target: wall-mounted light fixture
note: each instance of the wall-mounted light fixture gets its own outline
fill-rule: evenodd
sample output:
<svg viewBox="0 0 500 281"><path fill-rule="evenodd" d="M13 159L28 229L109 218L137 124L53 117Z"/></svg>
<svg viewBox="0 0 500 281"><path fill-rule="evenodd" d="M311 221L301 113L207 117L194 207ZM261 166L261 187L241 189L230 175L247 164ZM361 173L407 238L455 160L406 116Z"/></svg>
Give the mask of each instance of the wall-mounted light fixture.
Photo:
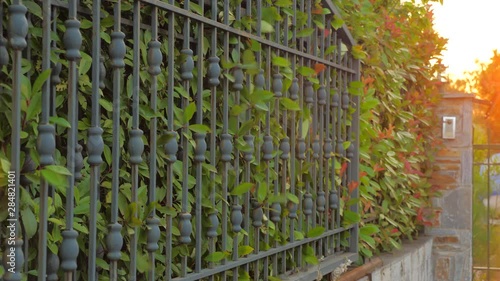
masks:
<svg viewBox="0 0 500 281"><path fill-rule="evenodd" d="M442 138L445 139L455 139L456 131L456 117L446 116L444 116L443 119L442 134Z"/></svg>

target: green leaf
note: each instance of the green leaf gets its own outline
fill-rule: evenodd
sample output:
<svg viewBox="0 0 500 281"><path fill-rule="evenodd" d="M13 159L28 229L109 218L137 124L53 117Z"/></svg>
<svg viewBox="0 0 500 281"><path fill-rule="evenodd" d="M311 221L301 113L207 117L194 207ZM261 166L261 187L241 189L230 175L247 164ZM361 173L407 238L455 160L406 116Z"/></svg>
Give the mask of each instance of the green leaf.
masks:
<svg viewBox="0 0 500 281"><path fill-rule="evenodd" d="M243 64L248 65L255 63L256 61L255 55L253 51L249 49L246 49L243 53L243 58L242 56L243 62Z"/></svg>
<svg viewBox="0 0 500 281"><path fill-rule="evenodd" d="M26 209L20 211L21 218L25 232L27 237L25 238L29 239L32 238L35 234L36 233L38 224L35 216L30 208L26 208Z"/></svg>
<svg viewBox="0 0 500 281"><path fill-rule="evenodd" d="M360 228L360 234L371 235L372 235L379 232L380 230L377 225L372 224L368 224Z"/></svg>
<svg viewBox="0 0 500 281"><path fill-rule="evenodd" d="M259 184L257 195L258 202L259 202L263 203L267 196L268 188L267 183L263 182Z"/></svg>
<svg viewBox="0 0 500 281"><path fill-rule="evenodd" d="M293 111L300 111L300 107L298 103L290 99L285 97L286 98L281 98L280 102L283 107L288 110Z"/></svg>
<svg viewBox="0 0 500 281"><path fill-rule="evenodd" d="M360 233L360 241L367 243L368 245L374 249L376 248L376 241L371 236L364 234Z"/></svg>
<svg viewBox="0 0 500 281"><path fill-rule="evenodd" d="M305 238L303 232L295 231L294 232L295 240L303 240Z"/></svg>
<svg viewBox="0 0 500 281"><path fill-rule="evenodd" d="M295 204L299 204L299 199L295 194L291 193L287 193L287 199L293 203Z"/></svg>
<svg viewBox="0 0 500 281"><path fill-rule="evenodd" d="M291 6L292 5L292 1L290 0L277 0L274 2L274 6L275 5L279 7L284 7L286 8Z"/></svg>
<svg viewBox="0 0 500 281"><path fill-rule="evenodd" d="M316 256L304 256L304 261L312 265L318 265L319 263L319 262Z"/></svg>
<svg viewBox="0 0 500 281"><path fill-rule="evenodd" d="M47 168L48 167L44 167L44 169L40 170L41 175L49 184L59 188L65 188L68 183L67 177Z"/></svg>
<svg viewBox="0 0 500 281"><path fill-rule="evenodd" d="M244 182L237 186L231 191L231 195L241 195L249 191L255 185L252 183Z"/></svg>
<svg viewBox="0 0 500 281"><path fill-rule="evenodd" d="M35 81L32 88L32 94L38 93L41 89L43 85L48 79L49 78L51 73L51 69L46 69L46 70L40 73L40 74Z"/></svg>
<svg viewBox="0 0 500 281"><path fill-rule="evenodd" d="M218 262L225 258L226 256L227 255L223 252L214 252L210 254L204 259L208 262Z"/></svg>
<svg viewBox="0 0 500 281"><path fill-rule="evenodd" d="M65 119L61 117L53 116L52 115L49 119L49 122L54 123L52 124L58 125L62 127L69 128L71 128L71 126L69 122Z"/></svg>
<svg viewBox="0 0 500 281"><path fill-rule="evenodd" d="M309 238L312 238L317 237L323 234L326 228L319 226L312 229L308 232L306 236Z"/></svg>
<svg viewBox="0 0 500 281"><path fill-rule="evenodd" d="M196 104L194 103L189 103L189 105L184 109L183 122L184 123L188 123L190 119L194 116L194 114L196 111Z"/></svg>
<svg viewBox="0 0 500 281"><path fill-rule="evenodd" d="M315 70L309 67L305 66L302 66L298 68L297 71L300 75L307 77L312 76L316 74Z"/></svg>
<svg viewBox="0 0 500 281"><path fill-rule="evenodd" d="M192 124L194 125L190 125L189 128L192 131L198 133L205 133L210 132L210 128L208 126L201 124Z"/></svg>
<svg viewBox="0 0 500 281"><path fill-rule="evenodd" d="M269 196L268 203L275 203L285 204L287 202L287 198L285 194L281 194L277 195L273 194Z"/></svg>
<svg viewBox="0 0 500 281"><path fill-rule="evenodd" d="M274 66L285 67L289 67L290 65L290 61L285 58L277 56L276 56L272 58L272 63Z"/></svg>
<svg viewBox="0 0 500 281"><path fill-rule="evenodd" d="M340 18L339 17L335 17L333 21L331 22L331 26L336 30L340 28L344 25L344 21Z"/></svg>
<svg viewBox="0 0 500 281"><path fill-rule="evenodd" d="M108 112L113 112L113 104L109 101L105 99L101 99L103 98L99 99L99 104Z"/></svg>
<svg viewBox="0 0 500 281"><path fill-rule="evenodd" d="M344 217L345 223L350 224L354 223L358 223L360 220L360 214L353 212L349 210L345 210L343 215Z"/></svg>
<svg viewBox="0 0 500 281"><path fill-rule="evenodd" d="M44 167L44 168L52 171L58 174L63 175L71 176L72 175L71 173L66 167L58 165L48 165Z"/></svg>
<svg viewBox="0 0 500 281"><path fill-rule="evenodd" d="M314 28L305 28L297 32L296 37L298 38L311 36L313 34L314 30Z"/></svg>
<svg viewBox="0 0 500 281"><path fill-rule="evenodd" d="M274 93L270 92L272 91L264 90L256 90L249 96L249 100L251 104L264 103L269 101L274 98Z"/></svg>
<svg viewBox="0 0 500 281"><path fill-rule="evenodd" d="M254 248L250 246L246 245L242 246L241 245L238 249L238 256L241 257L249 254L253 252Z"/></svg>
<svg viewBox="0 0 500 281"><path fill-rule="evenodd" d="M269 23L267 21L261 20L261 33L271 33L275 31L273 26Z"/></svg>
<svg viewBox="0 0 500 281"><path fill-rule="evenodd" d="M89 214L90 206L90 197L88 196L81 198L81 199L75 207L74 210L74 214L80 215L81 214Z"/></svg>

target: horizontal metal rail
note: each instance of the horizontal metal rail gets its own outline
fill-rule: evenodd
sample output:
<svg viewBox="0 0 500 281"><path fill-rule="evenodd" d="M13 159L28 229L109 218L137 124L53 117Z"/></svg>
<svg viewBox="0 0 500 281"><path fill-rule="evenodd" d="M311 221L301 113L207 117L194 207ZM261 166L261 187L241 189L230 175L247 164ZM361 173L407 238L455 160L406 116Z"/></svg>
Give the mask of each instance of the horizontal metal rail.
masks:
<svg viewBox="0 0 500 281"><path fill-rule="evenodd" d="M288 47L282 45L245 31L238 29L232 27L197 14L169 4L159 0L140 0L140 2L150 4L160 8L191 19L230 33L239 36L254 40L266 46L272 47L278 51L283 51L293 55L321 63L328 66L344 71L351 74L356 74L355 70L344 66L298 50Z"/></svg>

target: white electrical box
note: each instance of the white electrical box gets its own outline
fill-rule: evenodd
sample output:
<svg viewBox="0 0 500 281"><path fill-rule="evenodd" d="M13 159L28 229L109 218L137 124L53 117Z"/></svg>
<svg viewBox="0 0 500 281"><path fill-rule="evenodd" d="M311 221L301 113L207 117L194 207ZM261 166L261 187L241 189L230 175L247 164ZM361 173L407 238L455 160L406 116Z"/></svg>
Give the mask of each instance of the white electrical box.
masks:
<svg viewBox="0 0 500 281"><path fill-rule="evenodd" d="M442 129L443 127L442 134L442 138L445 139L455 139L456 135L456 117L444 116L443 119L443 124Z"/></svg>

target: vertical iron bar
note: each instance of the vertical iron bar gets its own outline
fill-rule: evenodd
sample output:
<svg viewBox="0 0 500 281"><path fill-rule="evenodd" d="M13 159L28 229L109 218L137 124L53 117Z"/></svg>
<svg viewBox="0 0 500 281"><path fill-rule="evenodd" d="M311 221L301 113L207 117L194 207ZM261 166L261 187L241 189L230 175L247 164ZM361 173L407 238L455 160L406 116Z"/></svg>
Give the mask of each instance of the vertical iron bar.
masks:
<svg viewBox="0 0 500 281"><path fill-rule="evenodd" d="M195 241L196 245L195 256L195 272L200 272L202 268L202 261L201 259L202 253L202 180L203 174L202 165L205 161L206 143L206 133L195 133L194 136L196 143L196 153L195 157L196 165L195 207L196 226ZM204 36L204 25L202 22L198 22L197 59L197 97L196 124L203 124L203 72L204 62L203 58ZM202 10L200 14L204 14L204 0L199 0L199 5Z"/></svg>
<svg viewBox="0 0 500 281"><path fill-rule="evenodd" d="M213 28L211 36L211 53L209 59L209 65L207 73L209 77L209 84L211 87L211 143L210 147L211 155L211 164L215 166L216 156L216 140L217 130L216 132L217 124L216 114L217 102L217 86L219 86L220 82L219 78L221 71L219 64L220 60L217 55L217 28ZM224 253L227 248L227 202L226 204L227 197L222 195L224 200L221 200L222 208L222 227L221 225L222 231L221 248ZM217 209L215 201L216 192L215 175L213 172L211 176L212 187L210 197L211 202L214 209L211 215L213 219L211 220L215 223L217 216ZM217 6L218 2L215 0L211 0L211 16L212 20L217 21ZM215 238L218 234L214 233L211 237L212 238L211 245L212 250L215 251ZM226 272L223 272L221 278L225 281L227 277ZM225 257L221 262L225 265L226 261Z"/></svg>
<svg viewBox="0 0 500 281"><path fill-rule="evenodd" d="M174 74L175 66L174 54L175 42L175 26L174 13L170 12L168 15L168 78L167 87L168 85L167 94L167 124L168 130L167 135L169 139L165 146L165 151L168 156L167 177L167 194L166 202L167 208L173 208L173 165L177 160L176 156L178 148L177 137L177 133L174 127L174 115L173 111L174 103L174 94L175 78ZM172 216L167 213L166 232L166 249L165 253L166 257L166 272L165 277L167 281L171 280L172 276ZM169 4L174 5L175 1L174 0L170 0Z"/></svg>
<svg viewBox="0 0 500 281"><path fill-rule="evenodd" d="M53 155L55 150L55 129L53 125L49 124L49 119L51 108L51 87L50 80L46 80L42 88L42 105L40 123L38 127L39 135L38 133L37 149L40 154L40 166L51 165L54 163ZM42 265L47 262L47 247L48 217L48 192L49 186L46 180L42 178L40 184L40 198L39 229L38 252L38 264ZM50 54L51 48L51 39L50 35L51 31L51 1L48 0L43 3L42 9L43 19L42 28L43 26L42 43L42 71L49 71L51 68ZM38 281L45 281L47 276L47 266L39 266ZM4 6L1 2L0 6ZM3 28L0 25L0 30ZM0 11L0 18L2 13Z"/></svg>
<svg viewBox="0 0 500 281"><path fill-rule="evenodd" d="M56 87L61 81L59 76L61 71L62 66L59 60L59 56L60 55L56 54L56 61L51 63L50 90L50 106L49 111L51 116L56 116ZM60 260L57 254L51 251L47 253L47 258L46 262L47 268L46 272L47 276L46 279L50 281L58 280L57 273L59 269ZM58 13L56 7L51 7L53 11L51 16L53 21L50 31L57 32L57 17ZM52 200L52 205L55 206L55 193L54 188L49 185L47 191ZM52 157L54 157L55 147L55 124L51 136L53 144L51 145L52 149ZM57 49L55 40L52 40L51 45L52 51ZM46 229L51 233L54 226L52 224ZM48 144L47 147L51 147Z"/></svg>
<svg viewBox="0 0 500 281"><path fill-rule="evenodd" d="M219 83L220 68L218 64L219 60L216 52L217 32L215 27L211 34L211 51L209 59L209 64L207 74L209 78L208 84L209 84L211 92L211 98L210 102L211 106L210 111L211 115L210 120L210 126L211 130L210 137L210 164L215 167L216 165L216 135L217 123L216 118L217 114L217 87ZM211 254L216 251L216 237L218 236L217 231L219 223L217 205L215 200L216 188L215 178L217 173L210 171L210 201L213 208L210 212L209 219L210 217L211 227L207 233L207 235L210 239L209 244L209 250ZM222 234L222 249L226 250L226 234L227 236L226 225L227 219L223 216ZM213 20L217 20L217 2L213 0L211 2L211 16ZM222 275L222 279L226 281L226 274L225 271ZM214 280L214 276L210 276L208 280L212 281ZM209 263L210 268L214 267L214 263ZM225 202L222 202L223 209Z"/></svg>
<svg viewBox="0 0 500 281"><path fill-rule="evenodd" d="M140 31L140 2L135 0L133 10L133 48L132 93L132 128L129 133L130 134L128 146L130 157L132 183L131 190L131 202L137 204L138 200L138 196L137 191L139 187L139 165L142 161L142 155L144 148L143 137L143 131L139 127L139 105L140 83ZM139 228L134 225L130 240L130 264L129 281L136 281L137 267L138 235ZM137 208L132 216L137 218L138 216Z"/></svg>
<svg viewBox="0 0 500 281"><path fill-rule="evenodd" d="M99 103L100 93L99 85L100 67L100 51L101 47L100 36L100 20L101 0L93 0L93 10L92 12L93 20L92 60L92 93L91 126L88 132L88 149L89 153L88 162L91 166L90 173L90 203L89 232L88 275L89 281L96 281L96 260L97 238L97 212L98 188L100 184L100 166L102 162L103 142L102 135L103 131L100 125L100 107Z"/></svg>
<svg viewBox="0 0 500 281"><path fill-rule="evenodd" d="M232 137L228 132L229 113L228 102L229 81L225 76L223 87L223 128L221 138L221 160L223 161L224 167L222 177L222 196L225 200L228 195L228 173L232 150L233 149L231 141ZM232 225L233 239L232 260L238 260L238 237L241 231L241 225L243 218L241 211L242 207L239 203L239 198L237 194L232 197L231 223ZM224 57L225 61L229 61L229 33L224 31L224 43L223 41ZM223 17L225 25L229 25L229 0L224 1ZM238 271L239 267L235 267L233 270L233 280L237 281L239 276ZM233 189L237 187L239 180L237 177ZM228 70L225 70L226 74L230 74ZM235 162L239 161L235 158Z"/></svg>
<svg viewBox="0 0 500 281"><path fill-rule="evenodd" d="M286 195L287 189L287 176L289 153L290 148L289 143L287 123L288 120L287 109L283 107L282 122L282 126L285 136L280 141L280 145L279 149L282 153L279 157L282 161L281 170L282 174L281 181L281 193ZM278 39L274 40L278 43L282 43L284 46L288 46L288 17L285 15L283 33L283 40L281 40L281 36L278 31L276 35ZM280 68L277 66L278 72L274 77L279 81L275 81L277 86L275 90L280 92L283 97L287 98L287 92L283 90L283 76L279 72ZM281 256L281 273L285 273L287 266L286 258L288 251L284 251ZM287 223L286 216L282 216L281 230L282 233L286 233L287 227ZM276 104L277 120L278 124L280 123L279 112L280 112L279 101L277 100ZM280 23L277 21L275 29L280 31ZM285 53L285 58L288 62L289 57L288 53ZM277 164L275 168L278 174L279 172ZM278 14L282 11L278 8ZM280 55L278 51L276 55ZM276 156L277 162L278 160L278 156Z"/></svg>
<svg viewBox="0 0 500 281"><path fill-rule="evenodd" d="M323 222L323 217L325 214L325 210L326 200L324 188L324 173L323 169L324 161L324 150L320 146L320 144L326 144L324 135L325 131L324 122L324 116L326 100L325 77L325 71L321 69L320 78L320 84L319 88L317 92L317 107L319 107L319 141L317 135L315 145L317 150L319 153L319 178L317 198L317 209L319 213L319 218L318 222L320 226L326 226ZM320 57L324 59L324 44L325 46L324 34L325 30L319 30L316 38L320 38L319 43L319 47ZM323 256L323 245L324 239L318 240L318 256ZM323 22L325 22L325 17L323 14ZM316 46L316 53L318 48Z"/></svg>
<svg viewBox="0 0 500 281"><path fill-rule="evenodd" d="M160 67L163 59L158 38L158 8L153 6L151 16L151 30L152 36L151 40L148 44L148 54L147 58L149 67L147 72L151 75L150 102L150 107L155 114L155 115L150 121L150 139L149 143L150 147L149 167L150 171L149 177L148 200L148 204L151 208L151 212L146 220L147 226L147 242L146 249L149 254L150 265L148 279L150 281L155 281L155 252L159 249L158 242L160 238L159 220L156 216L156 210L155 206L156 202L156 196L157 160L157 119L156 115L158 111L157 106L157 76L161 71Z"/></svg>
<svg viewBox="0 0 500 281"><path fill-rule="evenodd" d="M106 239L106 243L108 250L107 256L110 261L110 281L118 281L118 272L117 263L121 256L121 249L123 245L123 237L121 233L122 226L118 221L118 202L120 182L120 156L121 152L120 129L120 115L121 107L120 103L121 87L121 71L125 65L124 59L126 48L124 40L125 35L121 30L121 0L114 5L114 30L111 34L112 40L109 49L111 64L113 68L113 125L112 170L111 210L111 220L108 226L108 233Z"/></svg>
<svg viewBox="0 0 500 281"><path fill-rule="evenodd" d="M490 224L490 195L491 189L490 176L491 169L490 171L491 165L490 161L491 153L490 147L488 144L487 153L487 176L488 174L487 180L487 215L487 270L486 268L487 276L487 280L490 281L490 269L491 265L490 258L491 253L490 246L491 233ZM491 129L487 128L487 143L490 144L490 130Z"/></svg>
<svg viewBox="0 0 500 281"><path fill-rule="evenodd" d="M63 239L60 251L61 261L61 267L65 273L65 281L71 281L74 277L74 272L77 268L76 260L78 255L79 249L77 239L78 233L73 229L74 201L73 194L73 189L75 185L75 154L77 142L78 110L78 73L77 62L81 57L80 50L82 42L82 37L79 29L80 23L77 18L77 4L76 0L69 0L68 19L65 23L66 29L63 40L66 48L66 57L68 61L69 74L68 83L68 120L71 126L68 133L67 156L67 168L71 174L68 178L68 186L66 190L66 230L62 232Z"/></svg>
<svg viewBox="0 0 500 281"><path fill-rule="evenodd" d="M329 219L332 214L332 209L330 206L331 200L330 196L329 181L330 166L332 147L332 141L330 137L330 118L331 87L331 67L327 66L325 76L327 82L324 82L326 89L326 103L324 115L324 119L325 141L323 147L323 157L325 158L324 169L325 172L324 177L324 189L326 201L328 203L325 209L324 224L326 230L330 230ZM325 50L329 50L331 38L330 34L325 34L327 39L323 48L323 55L327 60L331 61L331 54L325 54ZM331 238L329 235L325 240L325 251L326 255L331 254L331 246L330 242ZM329 18L325 26L330 27L331 21Z"/></svg>
<svg viewBox="0 0 500 281"><path fill-rule="evenodd" d="M20 237L19 216L20 176L20 152L21 148L20 143L21 119L21 69L22 51L26 48L27 44L26 38L28 30L28 24L26 16L27 9L19 0L14 0L9 7L10 20L8 29L9 33L8 36L10 45L14 51L13 58L12 100L12 124L11 147L11 164L10 171L14 173L13 185L9 180L9 189L14 188L14 210L13 214L9 213L9 228L14 229L15 239L13 245L10 236L6 239L6 245L9 245L14 246L16 260L12 271L8 270L13 267L9 265L8 259L3 259L4 268L6 272L3 277L5 281L14 281L21 280L22 276L21 272L24 262L24 255L22 249L23 241Z"/></svg>
<svg viewBox="0 0 500 281"><path fill-rule="evenodd" d="M297 153L296 157L298 161L298 171L300 171L298 177L298 181L301 187L303 194L304 188L304 182L302 169L305 158L305 142L303 129L304 115L303 111L304 105L304 77L305 76L301 75L299 81L299 106L301 110L299 114L298 134L298 138L296 148L295 148ZM304 205L305 195L299 197L299 209L301 210L300 215L298 219L298 231L302 232L304 222L306 217L304 213L306 209ZM302 250L304 246L300 245L298 251L298 258L297 263L299 267L302 267ZM299 45L297 48L302 51L304 51L304 39L302 36L299 41ZM304 0L300 0L300 12L304 14ZM301 56L299 59L299 67L304 66L304 58Z"/></svg>
<svg viewBox="0 0 500 281"><path fill-rule="evenodd" d="M187 244L191 243L191 235L192 231L191 216L189 212L188 191L188 182L189 156L189 149L188 147L189 143L187 138L189 122L191 120L184 120L184 125L182 131L183 133L181 137L182 141L182 198L181 213L179 216L179 228L181 231L180 243ZM184 21L184 35L183 42L184 46L180 53L184 56L184 61L181 67L181 78L183 82L183 86L186 92L190 92L190 80L194 78L192 72L194 67L193 56L193 52L190 48L190 19L186 18ZM182 256L181 273L182 277L186 276L188 264L188 255ZM185 111L189 104L189 100L186 98L182 98L182 105ZM190 0L184 0L184 9L189 10Z"/></svg>
<svg viewBox="0 0 500 281"><path fill-rule="evenodd" d="M342 93L343 89L342 84L342 71L338 71L340 72L337 76L337 101L336 116L335 123L337 127L336 134L336 144L337 160L342 166L343 156L343 151L342 128L341 116L342 97ZM339 174L340 183L335 186L338 196L339 200L338 209L336 213L336 219L337 227L340 227L341 223L340 218L340 206L341 208L340 200L342 193L343 179L343 175ZM341 64L341 49L342 43L341 39L337 38L337 63ZM336 252L340 251L341 234L339 233L337 236Z"/></svg>
<svg viewBox="0 0 500 281"><path fill-rule="evenodd" d="M290 150L291 154L289 159L290 165L290 192L300 198L301 196L296 190L297 175L296 174L296 144L297 138L296 131L297 133L296 124L296 111L291 111L291 127ZM298 94L299 88L296 70L296 63L297 59L296 55L292 55L292 61L291 65L292 71L292 83L289 89L289 95L290 99L296 102L298 99ZM297 204L290 202L288 204L290 223L290 242L295 242L295 221L297 218ZM296 19L297 13L297 0L293 0L292 34L292 45L297 49L296 40L296 29L297 23ZM297 265L295 257L295 252L299 249L293 249L290 251L291 257L291 261ZM288 39L284 39L287 47L288 45ZM286 36L288 37L288 32L285 32ZM288 23L288 17L285 22ZM289 26L285 23L285 27ZM298 127L301 127L300 122Z"/></svg>

